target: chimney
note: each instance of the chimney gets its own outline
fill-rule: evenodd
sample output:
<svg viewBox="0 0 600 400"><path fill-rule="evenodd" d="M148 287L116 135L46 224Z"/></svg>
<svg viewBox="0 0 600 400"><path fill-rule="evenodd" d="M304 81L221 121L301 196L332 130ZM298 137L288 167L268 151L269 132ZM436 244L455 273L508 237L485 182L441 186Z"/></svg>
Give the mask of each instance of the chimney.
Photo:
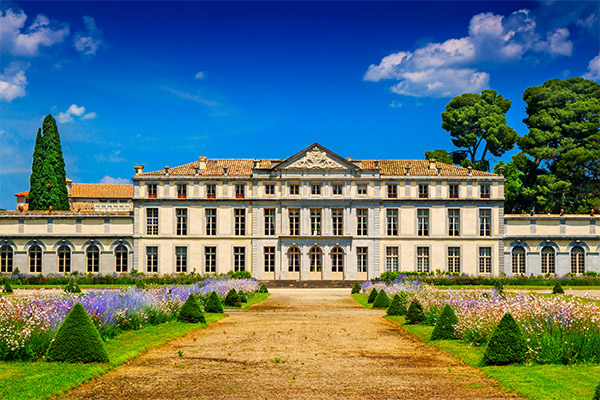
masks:
<svg viewBox="0 0 600 400"><path fill-rule="evenodd" d="M378 169L379 169L379 161L377 160L375 160L374 163L375 168Z"/></svg>
<svg viewBox="0 0 600 400"><path fill-rule="evenodd" d="M429 161L429 170L431 171L435 171L437 168L436 161L437 160L432 158L432 159L427 160Z"/></svg>
<svg viewBox="0 0 600 400"><path fill-rule="evenodd" d="M134 168L136 175L138 175L142 173L143 173L144 166L142 165L136 165Z"/></svg>
<svg viewBox="0 0 600 400"><path fill-rule="evenodd" d="M227 166L223 166L224 175L228 175L228 168Z"/></svg>
<svg viewBox="0 0 600 400"><path fill-rule="evenodd" d="M467 167L468 171L468 176L472 176L472 167L470 165Z"/></svg>
<svg viewBox="0 0 600 400"><path fill-rule="evenodd" d="M406 167L405 168L405 175L410 175L410 167L408 166Z"/></svg>
<svg viewBox="0 0 600 400"><path fill-rule="evenodd" d="M253 169L259 169L260 161L261 160L256 159L254 160L253 161Z"/></svg>
<svg viewBox="0 0 600 400"><path fill-rule="evenodd" d="M199 169L202 170L206 170L207 164L207 158L204 156L200 156L198 162L199 160Z"/></svg>
<svg viewBox="0 0 600 400"><path fill-rule="evenodd" d="M440 176L441 176L442 169L441 167L437 167L437 175Z"/></svg>
<svg viewBox="0 0 600 400"><path fill-rule="evenodd" d="M169 175L169 171L170 169L168 165L167 164L164 168L165 172L165 175Z"/></svg>
<svg viewBox="0 0 600 400"><path fill-rule="evenodd" d="M194 168L194 176L199 176L199 167L197 164Z"/></svg>

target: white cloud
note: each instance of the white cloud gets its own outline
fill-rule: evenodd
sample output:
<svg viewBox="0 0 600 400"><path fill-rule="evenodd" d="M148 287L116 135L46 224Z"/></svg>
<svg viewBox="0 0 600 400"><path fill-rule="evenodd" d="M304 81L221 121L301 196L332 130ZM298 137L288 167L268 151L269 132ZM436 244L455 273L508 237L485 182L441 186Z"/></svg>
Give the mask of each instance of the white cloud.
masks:
<svg viewBox="0 0 600 400"><path fill-rule="evenodd" d="M85 27L85 32L79 32L75 35L74 44L76 50L86 55L94 55L100 47L105 45L102 31L97 26L93 17L87 16L83 16L83 19Z"/></svg>
<svg viewBox="0 0 600 400"><path fill-rule="evenodd" d="M27 19L27 15L21 10L17 12L10 9L4 11L0 10L0 47L2 51L13 55L24 56L35 56L39 54L39 49L42 45L48 47L61 42L69 35L69 25L65 23L50 20L49 18L41 14L37 15L29 27L25 28L25 23Z"/></svg>
<svg viewBox="0 0 600 400"><path fill-rule="evenodd" d="M8 66L4 70L0 75L0 101L10 102L15 99L26 96L25 88L27 84L27 79L25 73L25 69L29 66L13 62Z"/></svg>
<svg viewBox="0 0 600 400"><path fill-rule="evenodd" d="M595 80L597 81L600 80L600 54L594 58L589 62L588 66L588 70L582 77L586 79Z"/></svg>
<svg viewBox="0 0 600 400"><path fill-rule="evenodd" d="M202 80L206 78L205 72L201 71L200 71L196 73L195 78L197 80Z"/></svg>
<svg viewBox="0 0 600 400"><path fill-rule="evenodd" d="M112 177L107 175L101 179L100 183L105 184L131 184L131 182L129 179L117 177Z"/></svg>
<svg viewBox="0 0 600 400"><path fill-rule="evenodd" d="M82 107L78 107L76 104L72 104L67 111L68 113L72 115L79 116L83 115L85 111L85 107L81 106Z"/></svg>
<svg viewBox="0 0 600 400"><path fill-rule="evenodd" d="M199 95L186 92L166 86L161 89L183 99L188 100L211 107L215 107L219 106L219 103L215 101L209 100Z"/></svg>
<svg viewBox="0 0 600 400"><path fill-rule="evenodd" d="M498 15L491 13L483 13L473 16L470 22L468 36L439 43L429 43L412 51L402 51L385 56L380 63L369 66L363 78L367 81L395 80L399 82L390 88L396 94L419 97L449 97L465 92L477 92L489 86L490 76L488 72L478 70L478 66L484 63L497 65L522 60L526 53L555 56L570 56L574 45L569 39L569 29L561 28L546 33L545 40L536 32L536 22L528 10L518 10L507 16Z"/></svg>
<svg viewBox="0 0 600 400"><path fill-rule="evenodd" d="M74 121L74 117L81 117L82 120L93 119L98 115L94 112L92 112L85 114L85 106L77 106L76 104L72 104L65 112L60 112L56 118L57 122L62 123L70 123Z"/></svg>
<svg viewBox="0 0 600 400"><path fill-rule="evenodd" d="M96 118L97 114L96 112L91 112L86 114L82 117L82 121L83 120L93 119Z"/></svg>
<svg viewBox="0 0 600 400"><path fill-rule="evenodd" d="M73 119L71 115L67 112L61 112L57 115L56 119L58 123L69 123L73 122Z"/></svg>
<svg viewBox="0 0 600 400"><path fill-rule="evenodd" d="M403 104L397 101L398 100L393 100L389 105L389 107L394 108L399 108L403 107Z"/></svg>

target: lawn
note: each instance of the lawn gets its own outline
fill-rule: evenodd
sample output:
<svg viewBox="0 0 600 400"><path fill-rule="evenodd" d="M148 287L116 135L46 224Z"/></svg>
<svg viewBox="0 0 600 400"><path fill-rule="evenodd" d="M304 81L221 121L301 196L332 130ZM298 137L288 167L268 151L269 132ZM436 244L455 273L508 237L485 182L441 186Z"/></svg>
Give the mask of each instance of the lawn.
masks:
<svg viewBox="0 0 600 400"><path fill-rule="evenodd" d="M414 325L405 324L405 317L397 317L387 316L386 319L427 343L442 350L483 371L485 375L497 381L507 390L518 394L529 399L558 399L591 400L596 387L600 382L600 365L594 364L557 365L533 365L495 366L481 366L481 360L485 350L484 346L479 347L470 345L464 342L447 340L429 341L434 326ZM352 297L358 302L368 308L372 308L367 303L367 297L362 294L353 294Z"/></svg>

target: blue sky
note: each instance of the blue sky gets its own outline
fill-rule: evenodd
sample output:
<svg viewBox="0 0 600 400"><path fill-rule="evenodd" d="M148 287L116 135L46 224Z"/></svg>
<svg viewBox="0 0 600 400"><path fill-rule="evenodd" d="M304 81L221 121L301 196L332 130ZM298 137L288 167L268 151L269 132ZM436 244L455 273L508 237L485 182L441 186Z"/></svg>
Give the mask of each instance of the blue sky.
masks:
<svg viewBox="0 0 600 400"><path fill-rule="evenodd" d="M15 209L14 193L29 189L29 178L35 134L44 116L50 112L58 119L68 176L76 182L126 182L133 174L133 165L143 163L148 171L190 162L202 155L215 158L283 158L316 141L347 158L422 159L424 151L439 148L453 149L448 133L441 129L441 111L454 94L492 88L513 102L507 121L521 134L525 134L523 90L550 79L580 76L598 80L600 73L599 10L598 1L482 2L247 2L2 2L0 29L0 208Z"/></svg>

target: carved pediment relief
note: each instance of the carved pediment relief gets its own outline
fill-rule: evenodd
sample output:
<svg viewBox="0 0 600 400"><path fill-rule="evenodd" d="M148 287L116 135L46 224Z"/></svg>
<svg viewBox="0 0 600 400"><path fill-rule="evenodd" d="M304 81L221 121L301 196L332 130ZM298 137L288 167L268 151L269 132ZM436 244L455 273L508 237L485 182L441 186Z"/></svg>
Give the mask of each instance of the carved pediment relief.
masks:
<svg viewBox="0 0 600 400"><path fill-rule="evenodd" d="M318 169L329 170L334 169L338 170L343 169L347 169L348 167L343 165L329 157L327 153L316 146L304 154L301 158L293 162L284 169Z"/></svg>

